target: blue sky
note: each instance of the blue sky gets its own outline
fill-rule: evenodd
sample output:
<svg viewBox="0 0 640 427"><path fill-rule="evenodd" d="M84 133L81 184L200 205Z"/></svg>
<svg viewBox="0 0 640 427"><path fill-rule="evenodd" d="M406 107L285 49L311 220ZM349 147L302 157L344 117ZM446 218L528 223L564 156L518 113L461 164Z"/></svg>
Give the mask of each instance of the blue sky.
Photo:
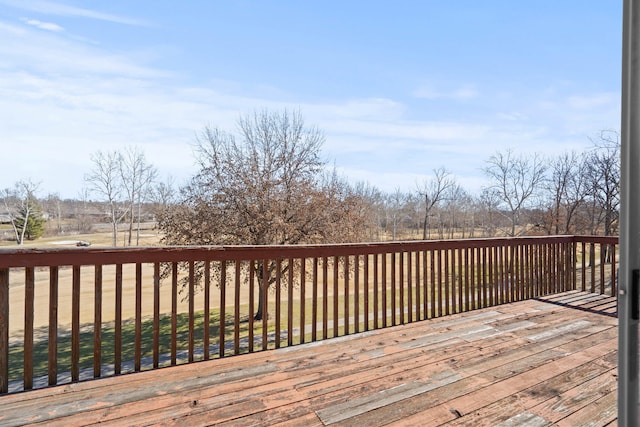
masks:
<svg viewBox="0 0 640 427"><path fill-rule="evenodd" d="M192 148L196 133L208 125L232 131L239 116L257 110L300 109L308 125L317 125L326 135L323 156L352 182L365 181L386 191L412 191L437 168L446 166L471 193L485 185L481 169L494 152L507 150L553 156L565 151L589 149L590 139L602 129L619 129L622 0L558 0L284 1L138 1L0 0L0 189L12 186L19 178L40 182L40 196L54 191L65 197L76 197L82 189L92 153L133 146L141 148L163 178L171 174L179 183L195 173Z"/></svg>

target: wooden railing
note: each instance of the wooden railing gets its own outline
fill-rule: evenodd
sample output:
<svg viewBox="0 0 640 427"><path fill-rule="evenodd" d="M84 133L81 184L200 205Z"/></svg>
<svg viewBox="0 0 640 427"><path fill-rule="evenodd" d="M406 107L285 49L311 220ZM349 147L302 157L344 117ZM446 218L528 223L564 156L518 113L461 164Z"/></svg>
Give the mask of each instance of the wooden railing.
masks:
<svg viewBox="0 0 640 427"><path fill-rule="evenodd" d="M180 247L109 249L0 250L0 393L33 388L281 347L376 329L575 289L615 295L617 238L562 236L545 237L481 239L308 246L228 247Z"/></svg>

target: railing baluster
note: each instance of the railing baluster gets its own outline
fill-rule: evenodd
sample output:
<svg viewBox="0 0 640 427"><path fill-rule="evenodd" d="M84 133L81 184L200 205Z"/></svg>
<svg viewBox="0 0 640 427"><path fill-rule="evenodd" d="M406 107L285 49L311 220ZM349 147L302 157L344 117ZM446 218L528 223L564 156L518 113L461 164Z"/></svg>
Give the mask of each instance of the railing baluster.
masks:
<svg viewBox="0 0 640 427"><path fill-rule="evenodd" d="M428 309L429 305L428 274L428 254L426 250L421 250L420 252L422 277L419 285L421 289L421 294L422 302L421 300L422 318L425 320L429 318L429 311Z"/></svg>
<svg viewBox="0 0 640 427"><path fill-rule="evenodd" d="M430 266L430 297L431 318L437 317L438 313L438 306L436 298L436 273L435 269L436 251L436 249L429 250Z"/></svg>
<svg viewBox="0 0 640 427"><path fill-rule="evenodd" d="M415 265L414 263L415 279L414 285L415 289L415 320L419 321L423 319L423 313L424 313L421 309L423 291L421 277L421 251L415 251L414 255Z"/></svg>
<svg viewBox="0 0 640 427"><path fill-rule="evenodd" d="M360 275L359 277L360 263L360 258L357 254L354 257L353 269L354 267L354 323L355 333L360 333L360 292L359 283Z"/></svg>
<svg viewBox="0 0 640 427"><path fill-rule="evenodd" d="M493 266L493 275L492 280L494 293L493 296L494 297L492 305L497 305L501 303L501 290L503 282L501 276L502 271L501 266L502 262L501 261L502 247L498 246L492 246Z"/></svg>
<svg viewBox="0 0 640 427"><path fill-rule="evenodd" d="M275 284L276 297L275 306L275 347L280 349L281 343L281 302L282 304L281 298L282 274L281 270L282 266L282 260L279 258L275 260L275 266L276 271ZM240 278L238 271L236 277L236 282L239 282ZM236 302L236 307L240 304L238 299Z"/></svg>
<svg viewBox="0 0 640 427"><path fill-rule="evenodd" d="M611 291L609 295L614 297L617 293L616 286L616 252L615 245L611 245Z"/></svg>
<svg viewBox="0 0 640 427"><path fill-rule="evenodd" d="M458 295L459 293L457 287L456 273L455 262L456 264L455 248L447 251L449 254L449 258L450 270L448 275L450 284L451 294L451 307L450 314L454 314L458 312Z"/></svg>
<svg viewBox="0 0 640 427"><path fill-rule="evenodd" d="M59 270L59 266L51 266L49 270L49 314L48 337L48 385L52 386L57 384L57 368L58 336L58 312ZM0 327L1 329L2 319L0 314ZM0 288L2 285L0 277ZM0 276L2 272L0 269Z"/></svg>
<svg viewBox="0 0 640 427"><path fill-rule="evenodd" d="M35 271L33 267L27 267L25 270L25 289L24 314L23 367L23 372L24 390L31 390L33 387L33 369L34 347L34 303L35 295L34 291L35 283ZM74 303L75 301L75 291L74 293ZM76 308L74 307L74 317Z"/></svg>
<svg viewBox="0 0 640 427"><path fill-rule="evenodd" d="M227 264L225 259L220 262L220 285L219 283L220 290L219 320L218 323L219 327L218 348L218 354L221 359L225 356L225 350L226 342L225 338L226 334L226 280Z"/></svg>
<svg viewBox="0 0 640 427"><path fill-rule="evenodd" d="M497 305L499 300L499 275L498 250L497 246L491 246L489 249L489 257L490 269L489 273L490 293L490 305L493 306Z"/></svg>
<svg viewBox="0 0 640 427"><path fill-rule="evenodd" d="M171 294L172 299L171 306L171 365L177 365L177 305L178 283L178 265L176 262L172 262L172 271Z"/></svg>
<svg viewBox="0 0 640 427"><path fill-rule="evenodd" d="M504 283L504 290L505 294L504 296L503 303L507 303L512 302L514 287L515 277L516 279L517 275L514 269L513 259L514 259L513 244L509 244L504 246L504 263L503 267Z"/></svg>
<svg viewBox="0 0 640 427"><path fill-rule="evenodd" d="M404 287L405 277L404 272L405 253L401 251L399 254L399 258L398 267L399 265L398 274L398 280L399 306L400 324L405 324L405 285ZM396 264L394 259L393 265ZM394 280L395 278L395 274L393 274Z"/></svg>
<svg viewBox="0 0 640 427"><path fill-rule="evenodd" d="M543 244L544 245L540 245L539 251L540 255L538 269L539 267L540 281L540 290L539 295L543 296L547 294L548 263L547 260L547 245Z"/></svg>
<svg viewBox="0 0 640 427"><path fill-rule="evenodd" d="M449 250L447 249L443 250L444 256L444 292L445 297L444 300L445 306L445 310L444 314L448 315L452 313L452 302L453 292L452 285L450 279L450 275Z"/></svg>
<svg viewBox="0 0 640 427"><path fill-rule="evenodd" d="M468 295L465 294L467 289L464 281L466 276L465 271L465 265L463 262L463 249L457 249L456 251L458 260L457 265L458 289L458 312L463 312L468 310Z"/></svg>
<svg viewBox="0 0 640 427"><path fill-rule="evenodd" d="M101 360L102 338L101 334L102 328L102 265L99 264L94 266L94 333L93 346L94 350L93 361L93 374L94 378L99 378L101 375ZM57 298L57 288L56 290L56 300ZM56 312L57 310L57 303L56 305Z"/></svg>
<svg viewBox="0 0 640 427"><path fill-rule="evenodd" d="M210 333L211 315L210 311L211 285L210 274L211 276L211 262L207 259L204 263L204 304L203 311L204 309L203 318L203 354L204 360L210 360Z"/></svg>
<svg viewBox="0 0 640 427"><path fill-rule="evenodd" d="M515 299L516 301L520 301L524 299L524 261L524 247L521 245L517 245L515 249L516 258L515 263L517 274L517 279L515 287L516 292Z"/></svg>
<svg viewBox="0 0 640 427"><path fill-rule="evenodd" d="M339 272L338 268L339 260L337 256L334 256L333 261L333 337L337 337L339 334L339 287L338 282L339 276Z"/></svg>
<svg viewBox="0 0 640 427"><path fill-rule="evenodd" d="M134 356L134 370L138 373L141 369L141 357L142 335L142 268L141 263L136 263L135 268L136 268L135 289L135 323Z"/></svg>
<svg viewBox="0 0 640 427"><path fill-rule="evenodd" d="M507 279L507 264L506 260L507 252L505 245L499 245L496 249L496 275L497 288L496 305L506 303Z"/></svg>
<svg viewBox="0 0 640 427"><path fill-rule="evenodd" d="M394 326L397 324L397 294L396 271L396 253L392 252L390 255L391 262L390 269L390 290L391 318L391 325Z"/></svg>
<svg viewBox="0 0 640 427"><path fill-rule="evenodd" d="M374 318L374 330L379 328L379 276L378 271L379 273L379 258L377 253L374 253L373 257L374 277L373 279L374 303L373 302L374 308L373 312Z"/></svg>
<svg viewBox="0 0 640 427"><path fill-rule="evenodd" d="M370 329L369 322L369 312L370 308L369 303L369 270L370 254L363 254L364 261L363 268L363 274L364 310L364 330L367 331Z"/></svg>
<svg viewBox="0 0 640 427"><path fill-rule="evenodd" d="M595 250L595 244L591 242L590 247L590 251L589 264L591 268L591 293L595 293L595 284L596 278L595 280L596 275Z"/></svg>
<svg viewBox="0 0 640 427"><path fill-rule="evenodd" d="M248 352L251 353L254 351L254 325L255 303L254 304L255 296L255 260L249 260L249 306L248 329L248 336L249 340L248 347ZM289 328L288 335L289 345L291 345L291 331ZM288 304L289 306L291 303L289 299Z"/></svg>
<svg viewBox="0 0 640 427"><path fill-rule="evenodd" d="M318 258L313 256L312 269L312 334L312 341L317 341L317 332L318 312L317 308L318 302ZM276 326L276 331L280 330Z"/></svg>
<svg viewBox="0 0 640 427"><path fill-rule="evenodd" d="M115 271L115 314L114 337L114 373L117 375L121 374L122 354L122 264L117 264Z"/></svg>
<svg viewBox="0 0 640 427"><path fill-rule="evenodd" d="M160 262L154 262L154 281L153 304L153 365L154 369L159 367L160 343L160 271Z"/></svg>
<svg viewBox="0 0 640 427"><path fill-rule="evenodd" d="M555 270L554 245L551 243L547 245L547 259L548 267L547 272L548 270L547 285L547 294L552 294L555 290L556 285L555 282Z"/></svg>
<svg viewBox="0 0 640 427"><path fill-rule="evenodd" d="M322 335L323 339L328 339L328 298L329 300L328 291L328 259L326 256L322 258L323 283L322 298Z"/></svg>
<svg viewBox="0 0 640 427"><path fill-rule="evenodd" d="M491 269L489 265L490 259L490 248L482 248L482 303L482 307L490 307L490 301L489 297L491 290L489 287L489 276L491 273Z"/></svg>
<svg viewBox="0 0 640 427"><path fill-rule="evenodd" d="M600 289L599 293L604 295L605 289L605 273L606 255L607 246L601 243L600 246Z"/></svg>
<svg viewBox="0 0 640 427"><path fill-rule="evenodd" d="M268 294L270 278L269 275L269 270L268 259L262 259L262 284L263 288L262 297L262 304L263 308L262 319L262 349L265 350L268 348L268 319L269 315L268 304Z"/></svg>
<svg viewBox="0 0 640 427"><path fill-rule="evenodd" d="M503 264L502 268L503 274L503 286L504 294L503 298L502 303L508 303L512 302L513 287L516 275L512 265L513 257L513 245L507 243L503 248Z"/></svg>
<svg viewBox="0 0 640 427"><path fill-rule="evenodd" d="M234 293L234 354L236 355L240 354L240 325L241 323L240 314L241 270L242 264L240 260L235 260L235 270ZM280 264L278 264L278 278L280 275ZM279 344L279 328L278 331L278 339L277 344ZM278 293L280 286L280 282L278 282ZM251 313L249 313L249 317L251 317Z"/></svg>
<svg viewBox="0 0 640 427"><path fill-rule="evenodd" d="M452 304L452 312L453 314L461 312L463 308L461 303L462 299L463 290L460 284L461 277L460 272L457 265L459 250L453 247L450 251L451 274Z"/></svg>
<svg viewBox="0 0 640 427"><path fill-rule="evenodd" d="M413 322L413 314L414 310L413 303L413 294L414 290L413 285L413 270L412 266L413 258L413 252L409 251L407 254L407 259L406 263L407 267L407 275L406 273L407 281L407 286L408 290L407 295L408 319L409 323Z"/></svg>
<svg viewBox="0 0 640 427"><path fill-rule="evenodd" d="M80 281L81 271L79 265L74 265L72 269L72 331L71 336L72 340L71 347L71 379L73 383L79 381L79 375L80 371L79 367L80 355Z"/></svg>
<svg viewBox="0 0 640 427"><path fill-rule="evenodd" d="M300 343L305 343L306 327L306 258L301 258L300 261L300 320ZM266 328L266 322L265 324L265 330ZM266 332L265 335L266 338Z"/></svg>
<svg viewBox="0 0 640 427"><path fill-rule="evenodd" d="M475 254L475 248L468 248L465 252L465 264L467 268L465 278L467 290L467 308L471 310L476 309L476 294L477 290L476 281L476 268L475 263L476 259Z"/></svg>
<svg viewBox="0 0 640 427"><path fill-rule="evenodd" d="M574 242L572 242L571 247L571 257L569 265L571 272L571 290L577 290L577 244Z"/></svg>
<svg viewBox="0 0 640 427"><path fill-rule="evenodd" d="M545 245L540 245L538 248L536 269L538 277L538 291L536 296L542 296L546 294L545 286L546 282L546 274L545 249Z"/></svg>
<svg viewBox="0 0 640 427"><path fill-rule="evenodd" d="M381 257L381 288L382 310L382 327L385 328L387 327L387 303L388 305L387 296L387 254L383 253Z"/></svg>
<svg viewBox="0 0 640 427"><path fill-rule="evenodd" d="M195 284L195 266L194 261L189 261L188 282L188 293L187 297L188 301L188 351L187 355L189 364L194 361L195 338L194 333L194 312L195 308L194 306Z"/></svg>
<svg viewBox="0 0 640 427"><path fill-rule="evenodd" d="M549 279L550 287L550 293L554 293L558 292L559 285L557 272L558 270L557 260L558 260L557 248L557 244L550 244L550 255L549 259L550 265L550 281Z"/></svg>
<svg viewBox="0 0 640 427"><path fill-rule="evenodd" d="M293 345L293 288L294 284L293 277L293 259L289 258L288 263L288 295L287 308L288 306L287 314L287 330L288 346Z"/></svg>
<svg viewBox="0 0 640 427"><path fill-rule="evenodd" d="M349 299L350 292L349 279L350 273L349 264L350 266L349 259L350 258L348 255L344 257L343 273L344 271L344 293L343 302L344 334L347 335L350 333L350 323L349 319L350 311L350 297Z"/></svg>

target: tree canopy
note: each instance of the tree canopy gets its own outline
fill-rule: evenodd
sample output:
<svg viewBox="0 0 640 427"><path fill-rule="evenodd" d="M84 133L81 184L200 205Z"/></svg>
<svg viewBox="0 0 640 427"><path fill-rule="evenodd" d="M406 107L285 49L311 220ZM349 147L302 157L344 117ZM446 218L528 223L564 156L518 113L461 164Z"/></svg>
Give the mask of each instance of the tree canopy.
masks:
<svg viewBox="0 0 640 427"><path fill-rule="evenodd" d="M159 218L159 228L163 231L165 244L244 244L255 245L351 242L361 240L366 226L361 198L350 186L334 172L327 172L320 152L325 138L316 127L306 127L300 112L271 112L263 111L239 118L237 135L215 128L206 127L196 140L196 149L199 171L181 192L182 199L164 211Z"/></svg>
<svg viewBox="0 0 640 427"><path fill-rule="evenodd" d="M180 192L181 199L165 208L158 217L158 227L163 233L163 242L170 245L198 244L215 245L273 245L352 242L361 241L367 230L366 200L343 179L334 172L328 171L321 157L321 149L325 139L321 131L314 127L306 127L300 112L257 112L240 118L236 135L217 128L206 127L196 140L196 151L199 171ZM260 300L255 319L262 319L262 296L274 281L275 264L266 267L267 277L259 260L253 267L259 283Z"/></svg>

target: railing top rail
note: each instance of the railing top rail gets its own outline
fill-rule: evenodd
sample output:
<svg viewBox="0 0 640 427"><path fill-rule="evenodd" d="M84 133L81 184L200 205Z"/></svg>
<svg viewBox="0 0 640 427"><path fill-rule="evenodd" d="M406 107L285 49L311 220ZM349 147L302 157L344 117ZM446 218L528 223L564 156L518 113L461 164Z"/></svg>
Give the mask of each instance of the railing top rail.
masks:
<svg viewBox="0 0 640 427"><path fill-rule="evenodd" d="M136 263L168 262L214 260L243 260L324 257L405 252L415 251L528 245L559 243L569 243L577 241L611 244L617 243L617 237L589 236L529 236L523 237L411 241L338 244L246 246L177 246L118 248L72 248L38 249L0 249L0 268L78 265L102 265Z"/></svg>
<svg viewBox="0 0 640 427"><path fill-rule="evenodd" d="M574 241L577 242L593 243L606 244L617 244L619 240L619 236L574 236Z"/></svg>

